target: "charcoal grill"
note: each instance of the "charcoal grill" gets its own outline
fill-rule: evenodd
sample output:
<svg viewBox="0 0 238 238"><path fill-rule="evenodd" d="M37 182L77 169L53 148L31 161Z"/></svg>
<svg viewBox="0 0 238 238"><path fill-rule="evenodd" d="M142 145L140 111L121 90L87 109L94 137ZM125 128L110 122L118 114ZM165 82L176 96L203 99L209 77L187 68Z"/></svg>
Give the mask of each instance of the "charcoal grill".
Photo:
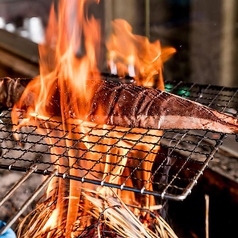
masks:
<svg viewBox="0 0 238 238"><path fill-rule="evenodd" d="M144 129L139 131L132 128L122 128L114 126L106 126L74 120L71 121L71 132L63 130L62 123L58 117L47 118L37 115L32 115L32 120L38 121L38 127L34 126L23 127L17 131L12 130L13 126L10 115L11 110L2 110L0 117L0 136L1 149L0 168L14 171L25 172L24 176L9 192L3 199L0 205L33 173L41 174L48 177L21 209L14 219L19 216L23 208L28 205L40 190L55 176L79 181L83 183L90 183L95 185L121 189L145 195L153 195L162 199L183 200L187 197L215 154L226 138L226 134L203 130L165 130L161 133L155 133L155 130ZM237 116L238 96L238 89L208 85L203 85L192 83L186 83L182 82L166 82L166 90L173 93L190 99L211 107L217 110ZM142 163L150 163L148 157L151 153L155 155L151 176L147 180L137 177L138 173L147 172ZM114 172L118 165L131 172L127 175L123 174L119 178ZM111 170L104 174L98 168L100 164L109 165ZM61 160L66 161L72 157L71 151L75 157L74 164L60 163ZM102 158L109 155L118 157L116 161L106 161ZM126 151L123 155L119 155L115 152L115 148ZM106 180L110 176L116 178L120 183ZM143 158L138 159L135 155L143 152ZM79 170L79 175L71 174L72 170ZM133 180L133 186L126 185L128 180ZM89 166L83 167L84 161L90 161ZM161 148L158 152L154 150L160 143ZM123 165L122 161L126 157L129 162ZM77 128L84 126L84 133ZM140 147L141 143L145 143L148 147ZM79 146L80 142L86 146ZM20 114L24 115L24 112L19 111ZM147 152L144 148L150 148ZM104 148L102 151L97 148ZM49 158L53 155L53 160ZM71 133L71 137L67 136ZM120 138L116 135L120 134Z"/></svg>

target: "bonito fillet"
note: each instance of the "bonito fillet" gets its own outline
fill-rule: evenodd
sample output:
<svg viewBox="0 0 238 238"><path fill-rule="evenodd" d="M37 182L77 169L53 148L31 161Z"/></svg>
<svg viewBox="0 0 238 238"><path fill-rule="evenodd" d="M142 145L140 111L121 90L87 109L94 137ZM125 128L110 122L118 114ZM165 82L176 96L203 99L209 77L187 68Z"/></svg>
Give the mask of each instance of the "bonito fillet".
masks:
<svg viewBox="0 0 238 238"><path fill-rule="evenodd" d="M89 120L101 123L120 126L157 129L205 129L225 133L238 133L238 123L237 118L217 111L198 103L175 95L167 92L154 89L150 89L130 84L127 84L105 81L98 86L95 95L91 104L92 105L90 113L88 117Z"/></svg>
<svg viewBox="0 0 238 238"><path fill-rule="evenodd" d="M131 84L103 80L94 82L92 79L87 85L93 89L95 93L90 102L90 108L87 115L82 119L101 124L128 127L158 129L205 129L225 133L229 133L234 134L238 132L238 123L237 118L217 111L201 104L175 95L167 92L156 89L151 89ZM4 78L0 80L0 107L11 107L17 102L28 83L25 79L18 79ZM33 91L30 95L29 92L19 107L26 108L32 104L37 95ZM54 95L54 103L49 102L52 114L60 114L59 103L55 103L61 97L57 93ZM52 104L54 108L52 109Z"/></svg>

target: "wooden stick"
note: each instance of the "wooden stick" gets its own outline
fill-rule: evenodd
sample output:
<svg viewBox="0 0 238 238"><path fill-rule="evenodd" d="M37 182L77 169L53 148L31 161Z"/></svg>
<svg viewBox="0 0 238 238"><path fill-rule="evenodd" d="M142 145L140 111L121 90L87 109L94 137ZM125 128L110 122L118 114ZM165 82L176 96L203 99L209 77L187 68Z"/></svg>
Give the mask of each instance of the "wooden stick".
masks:
<svg viewBox="0 0 238 238"><path fill-rule="evenodd" d="M209 238L209 195L205 194L205 237L208 238Z"/></svg>

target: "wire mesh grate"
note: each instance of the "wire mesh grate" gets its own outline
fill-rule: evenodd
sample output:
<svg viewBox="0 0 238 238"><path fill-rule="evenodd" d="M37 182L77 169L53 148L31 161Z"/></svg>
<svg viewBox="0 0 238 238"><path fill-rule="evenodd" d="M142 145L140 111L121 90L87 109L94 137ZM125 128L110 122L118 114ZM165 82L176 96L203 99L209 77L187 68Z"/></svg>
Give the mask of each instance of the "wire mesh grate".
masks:
<svg viewBox="0 0 238 238"><path fill-rule="evenodd" d="M49 175L56 167L58 171L57 176L67 179L72 179L101 186L106 186L131 191L142 194L147 194L177 200L183 200L190 192L225 138L225 134L202 130L155 130L99 125L78 120L71 120L65 126L58 117L46 118L39 115L32 115L32 123L13 131L10 110L3 110L0 116L0 139L1 149L0 168L21 171L27 171L31 166L36 165L35 173ZM238 100L237 89L233 89L207 85L167 82L166 90L179 95L199 102L237 117L237 109ZM24 112L19 111L22 116L24 121Z"/></svg>

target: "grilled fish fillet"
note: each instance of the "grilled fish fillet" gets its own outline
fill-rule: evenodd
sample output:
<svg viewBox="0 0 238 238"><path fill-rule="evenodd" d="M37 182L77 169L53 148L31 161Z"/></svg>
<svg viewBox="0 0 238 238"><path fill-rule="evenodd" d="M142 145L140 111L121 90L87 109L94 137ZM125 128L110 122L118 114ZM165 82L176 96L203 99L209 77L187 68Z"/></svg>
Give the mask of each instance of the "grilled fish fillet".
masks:
<svg viewBox="0 0 238 238"><path fill-rule="evenodd" d="M114 82L105 81L96 87L97 89L91 105L91 109L87 119L100 123L129 127L160 129L205 129L225 133L238 133L238 123L237 118L224 114L198 103L175 95L167 92L154 89L150 89L130 84L126 84Z"/></svg>
<svg viewBox="0 0 238 238"><path fill-rule="evenodd" d="M87 84L95 91L90 103L91 105L85 120L101 124L113 125L125 127L147 128L154 129L205 129L225 133L229 133L234 134L238 132L238 123L237 118L220 112L198 103L175 95L167 92L156 89L150 89L135 85L109 81L105 80L101 80L96 82L92 81ZM29 81L24 79L17 79L5 78L0 80L0 107L12 107L19 99ZM20 104L24 109L34 102L33 97L37 96L33 93L25 97L25 103ZM60 112L59 107L59 103L53 103L49 108L54 108L54 113L58 115ZM54 101L60 101L60 94L54 95Z"/></svg>

